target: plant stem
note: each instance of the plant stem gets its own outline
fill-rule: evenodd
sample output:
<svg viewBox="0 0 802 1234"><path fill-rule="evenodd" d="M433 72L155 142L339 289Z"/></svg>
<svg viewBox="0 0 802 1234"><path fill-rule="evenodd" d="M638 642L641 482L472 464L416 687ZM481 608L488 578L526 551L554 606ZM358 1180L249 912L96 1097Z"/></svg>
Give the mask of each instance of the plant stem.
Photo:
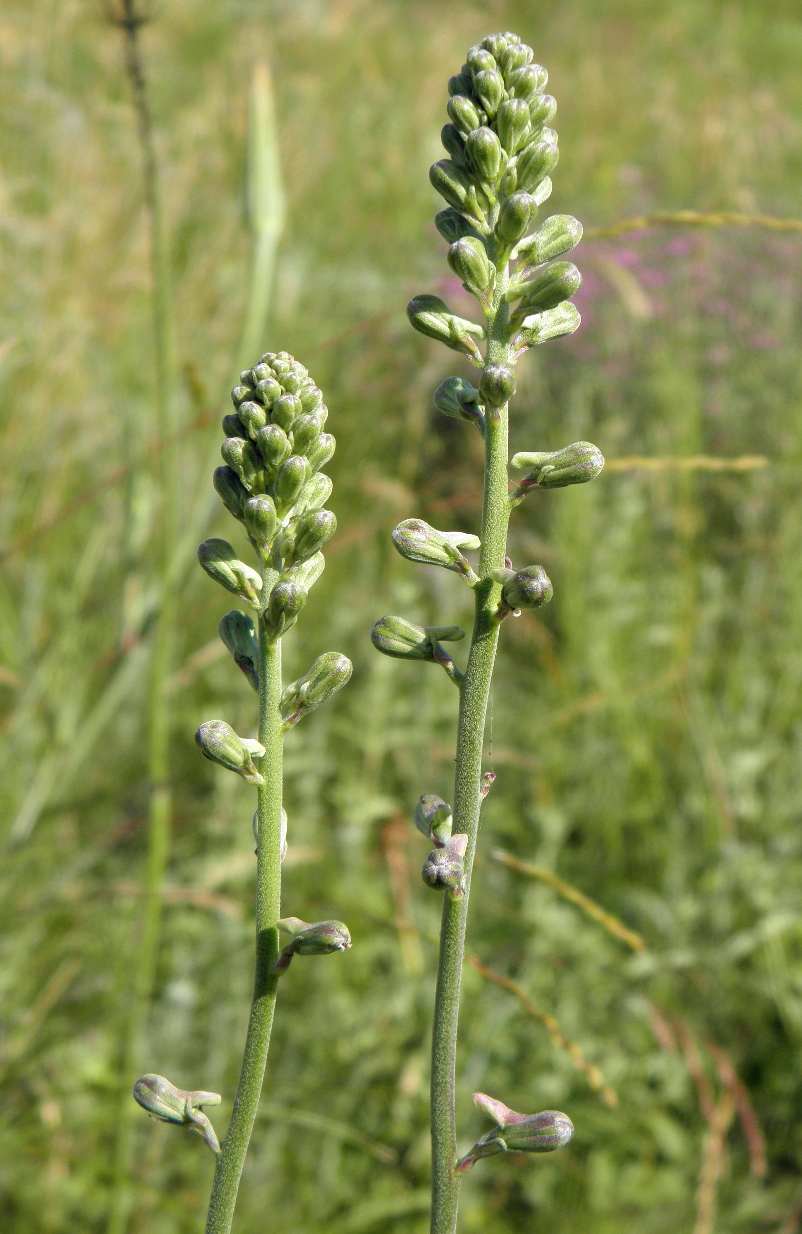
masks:
<svg viewBox="0 0 802 1234"><path fill-rule="evenodd" d="M432 1043L431 1099L432 1171L431 1234L455 1234L460 1183L453 1170L456 1162L455 1079L460 987L471 877L480 820L482 757L485 723L500 625L495 616L502 588L489 577L490 571L504 566L509 511L507 467L508 410L506 405L496 410L487 408L485 432L485 457L479 574L481 581L475 588L475 615L467 667L461 690L457 736L453 834L468 834L468 844L464 862L464 896L455 900L446 894L443 909ZM506 264L499 272L492 313L488 325L487 365L510 365L511 349L507 340L509 311L503 296L507 283Z"/></svg>
<svg viewBox="0 0 802 1234"><path fill-rule="evenodd" d="M149 787L145 897L141 934L122 1051L121 1074L123 1085L116 1125L113 1196L107 1234L121 1234L126 1229L131 1205L129 1178L133 1146L133 1107L130 1097L130 1077L135 1071L153 983L161 925L162 889L169 851L172 798L169 777L170 709L168 691L174 644L176 603L171 564L177 517L177 447L174 393L175 354L169 250L153 127L139 43L139 29L143 21L136 11L135 0L123 0L119 23L125 35L126 68L133 94L142 157L145 200L150 218L156 421L160 463L161 523L158 552L160 602L154 629L147 714Z"/></svg>
<svg viewBox="0 0 802 1234"><path fill-rule="evenodd" d="M266 752L259 766L265 783L258 789L257 885L256 892L256 946L254 990L242 1067L230 1123L216 1167L205 1234L230 1234L240 1179L258 1107L266 1064L279 978L273 971L280 950L276 922L280 915L282 775L283 737L280 702L282 688L281 673L281 645L279 640L270 641L261 614L259 622L260 674L258 738Z"/></svg>

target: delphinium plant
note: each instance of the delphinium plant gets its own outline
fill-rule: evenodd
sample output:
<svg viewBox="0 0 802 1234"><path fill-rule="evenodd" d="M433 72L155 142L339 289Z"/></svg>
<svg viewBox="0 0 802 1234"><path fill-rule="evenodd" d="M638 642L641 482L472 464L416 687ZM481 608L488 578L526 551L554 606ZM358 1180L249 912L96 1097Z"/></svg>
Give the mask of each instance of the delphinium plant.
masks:
<svg viewBox="0 0 802 1234"><path fill-rule="evenodd" d="M239 560L234 547L222 538L207 539L197 552L204 570L251 610L233 609L218 624L221 639L259 698L257 737L241 737L224 721L212 720L200 725L195 737L205 757L239 775L257 791L253 828L256 847L256 948L254 990L241 1073L228 1130L221 1147L204 1107L221 1103L219 1094L182 1090L155 1073L140 1077L134 1088L134 1098L152 1117L197 1131L217 1157L206 1234L229 1234L240 1178L257 1110L266 1064L278 984L295 956L320 955L346 950L351 944L348 928L337 920L309 923L292 916L281 918L281 864L286 848L287 819L282 804L282 752L284 733L339 690L349 679L353 667L345 656L331 651L320 656L302 678L284 686L282 679L282 638L294 625L325 565L322 550L337 529L335 515L324 507L333 487L330 479L319 470L334 455L335 439L323 429L328 414L320 392L305 368L285 352L264 354L254 369L243 372L232 394L235 412L224 417L223 465L214 472L214 486L229 512L243 525L256 555L257 569Z"/></svg>
<svg viewBox="0 0 802 1234"><path fill-rule="evenodd" d="M581 320L570 298L582 284L578 269L569 262L552 260L571 250L581 238L582 226L571 216L555 215L536 225L537 213L552 191L549 174L558 162L557 135L549 125L557 106L546 90L547 74L516 34L491 35L470 50L461 71L449 81L448 124L442 129L442 143L449 157L432 165L429 178L448 206L436 216L437 229L448 243L448 264L481 306L481 323L455 315L437 295L417 295L407 306L414 328L466 357L480 372L477 387L458 375L447 378L434 393L435 406L446 415L463 419L484 438L484 479L480 536L436 529L419 519L407 519L393 531L393 543L404 558L454 571L474 593L474 622L465 669L460 669L444 645L464 638L457 626L422 627L400 616L384 616L372 629L374 647L390 657L439 663L460 692L453 808L431 793L421 796L414 822L434 847L423 868L424 882L444 895L433 1028L431 1076L432 1234L452 1234L456 1228L460 1177L481 1158L506 1151L541 1152L560 1148L574 1132L569 1117L553 1110L526 1116L481 1093L473 1099L494 1124L462 1158L458 1156L455 1115L455 1074L460 985L471 879L483 801L494 777L482 771L484 729L501 624L525 608L537 608L551 600L553 587L541 565L514 566L506 554L510 511L535 490L549 490L594 479L604 464L598 448L582 441L554 451L525 450L508 459L508 407L515 390L515 366L529 348L574 332ZM523 474L510 490L507 467ZM478 550L478 565L472 565L464 553Z"/></svg>

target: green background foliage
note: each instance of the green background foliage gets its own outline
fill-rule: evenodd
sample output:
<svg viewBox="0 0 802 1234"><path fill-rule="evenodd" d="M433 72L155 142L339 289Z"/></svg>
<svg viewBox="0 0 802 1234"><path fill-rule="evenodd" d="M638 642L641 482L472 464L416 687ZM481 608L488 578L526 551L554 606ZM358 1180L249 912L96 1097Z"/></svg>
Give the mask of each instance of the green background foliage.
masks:
<svg viewBox="0 0 802 1234"><path fill-rule="evenodd" d="M469 1100L479 1088L524 1111L564 1108L577 1126L573 1145L550 1158L499 1157L479 1164L463 1185L461 1229L468 1231L796 1231L802 1209L802 961L799 702L802 686L800 237L755 230L660 230L582 242L582 330L521 362L511 447L553 450L582 437L596 442L612 464L593 485L530 497L512 518L515 564L543 563L556 587L549 608L504 624L487 751L498 777L486 807L467 946L558 1025L618 1095L615 1108L516 996L465 966L459 1116L464 1150L487 1126ZM281 990L262 1110L244 1177L236 1229L351 1234L428 1228L428 1050L439 901L418 878L427 847L410 822L420 792L450 793L456 694L441 672L376 656L366 637L375 618L392 611L429 624L466 623L470 595L453 576L402 562L388 541L396 521L416 515L444 528L477 529L478 435L433 411L430 391L463 363L412 332L403 313L410 294L432 290L467 310L431 220L440 203L427 181L445 116L446 84L470 44L495 29L516 29L550 71L562 155L549 208L597 226L663 208L799 215L802 18L789 0L563 0L562 4L327 0L160 0L143 35L172 245L180 374L181 511L210 493L203 534L233 534L209 478L247 291L248 245L243 206L247 97L253 66L266 56L273 66L288 212L266 345L295 353L324 391L339 449L329 469L340 528L301 623L286 641L289 676L332 647L354 659L352 684L288 736L286 914L343 918L355 940L346 956L296 961ZM0 819L0 1223L8 1234L102 1232L109 1206L118 1064L140 928L146 798L144 715L159 507L155 476L149 263L138 145L118 34L95 3L7 2L0 17L0 405L3 465L0 474ZM179 649L172 685L175 818L157 982L140 1068L225 1095L212 1121L223 1131L239 1066L251 985L252 790L201 759L191 736L200 721L220 717L250 736L255 698L214 634L227 601L192 562L178 579ZM200 1229L214 1162L196 1138L137 1117L135 1232L182 1234ZM494 846L555 872L642 935L648 951L637 955L551 888L491 861ZM641 470L616 459L766 456L754 470Z"/></svg>

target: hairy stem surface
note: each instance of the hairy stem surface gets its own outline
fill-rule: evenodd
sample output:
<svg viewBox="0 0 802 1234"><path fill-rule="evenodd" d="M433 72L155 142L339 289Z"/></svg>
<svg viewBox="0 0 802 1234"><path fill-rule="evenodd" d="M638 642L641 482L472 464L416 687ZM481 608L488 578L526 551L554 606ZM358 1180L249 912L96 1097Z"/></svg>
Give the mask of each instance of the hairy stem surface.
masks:
<svg viewBox="0 0 802 1234"><path fill-rule="evenodd" d="M254 989L242 1067L230 1123L216 1167L205 1234L230 1234L239 1184L259 1102L265 1070L275 1006L278 977L273 970L280 952L276 922L280 915L281 869L281 833L283 735L280 711L281 682L281 647L279 639L271 642L260 614L259 624L260 674L258 739L266 751L260 767L265 783L258 790L257 886L256 891L256 947Z"/></svg>
<svg viewBox="0 0 802 1234"><path fill-rule="evenodd" d="M467 668L461 690L457 738L453 834L468 834L468 845L464 861L464 895L455 901L447 893L444 899L434 1017L431 1080L432 1189L431 1234L455 1234L460 1183L453 1170L456 1162L455 1080L460 988L471 877L480 819L483 738L499 631L496 615L502 588L489 577L490 571L504 567L509 509L507 471L508 406L496 410L489 408L486 415L484 483L479 574L481 581L475 589L475 613ZM500 273L488 329L487 364L509 365L511 349L507 341L509 311L503 297L507 282L506 266Z"/></svg>

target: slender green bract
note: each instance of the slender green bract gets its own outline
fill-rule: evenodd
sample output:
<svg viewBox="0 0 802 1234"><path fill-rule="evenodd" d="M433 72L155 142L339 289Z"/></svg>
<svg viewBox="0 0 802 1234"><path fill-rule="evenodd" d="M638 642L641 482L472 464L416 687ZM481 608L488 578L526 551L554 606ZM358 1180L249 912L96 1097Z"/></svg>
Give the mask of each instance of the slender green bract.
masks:
<svg viewBox="0 0 802 1234"><path fill-rule="evenodd" d="M256 1116L264 1077L279 982L292 956L329 954L350 947L350 933L341 922L304 923L295 918L281 918L281 865L286 849L287 818L283 806L283 733L345 685L352 671L347 657L329 651L318 658L305 676L285 688L282 679L281 639L294 625L325 563L321 550L337 528L333 514L323 508L333 486L319 468L335 451L334 437L323 431L328 413L321 394L304 367L285 352L269 352L251 369L243 372L231 395L236 412L224 418L223 464L214 473L214 487L228 510L243 526L255 554L257 569L240 560L228 540L213 538L199 546L198 560L208 575L247 606L228 613L219 624L220 637L258 697L257 737L240 736L223 720L205 720L195 738L205 758L242 777L257 792L253 831L256 841L255 962L253 994L241 1072L228 1130L221 1147L202 1105L220 1101L216 1094L178 1089L165 1078L151 1073L136 1082L134 1097L153 1117L200 1132L217 1159L206 1227L207 1234L227 1234L231 1230L239 1184ZM289 925L294 940L285 946L279 936ZM242 828L243 844L250 844L251 827Z"/></svg>
<svg viewBox="0 0 802 1234"><path fill-rule="evenodd" d="M501 623L507 616L549 601L552 586L540 565L515 569L506 554L509 513L532 489L562 487L592 479L604 464L601 454L587 442L552 452L523 452L514 462L533 468L510 494L508 480L508 408L515 389L514 365L529 348L575 330L580 316L569 300L582 281L574 265L552 260L574 247L582 235L581 224L568 216L552 216L535 229L537 212L552 190L549 174L558 161L556 133L548 126L557 105L544 91L548 74L534 62L533 51L510 32L491 36L469 50L466 62L449 83L448 123L441 134L448 157L432 166L430 180L449 205L434 220L449 245L448 264L483 308L482 326L452 312L438 296L420 294L409 303L408 316L413 327L463 355L481 371L477 389L463 377L449 377L434 394L435 406L445 414L465 420L483 434L485 451L479 557L476 571L458 547L476 547L470 536L433 529L417 520L405 520L392 535L397 549L408 559L455 570L474 593L474 621L465 669L462 673L438 642L449 627L416 627L401 617L383 617L373 629L373 643L385 655L440 663L460 691L453 812L439 799L424 793L415 822L426 835L428 818L437 821L428 831L436 846L424 867L424 882L444 894L432 1041L431 1094L432 1174L431 1234L454 1234L457 1224L460 1177L481 1158L509 1151L547 1152L569 1142L573 1129L569 1118L556 1110L521 1116L493 1098L477 1093L476 1104L497 1122L464 1157L458 1159L455 1110L459 999L471 880L482 804L494 777L481 774L484 731Z"/></svg>

